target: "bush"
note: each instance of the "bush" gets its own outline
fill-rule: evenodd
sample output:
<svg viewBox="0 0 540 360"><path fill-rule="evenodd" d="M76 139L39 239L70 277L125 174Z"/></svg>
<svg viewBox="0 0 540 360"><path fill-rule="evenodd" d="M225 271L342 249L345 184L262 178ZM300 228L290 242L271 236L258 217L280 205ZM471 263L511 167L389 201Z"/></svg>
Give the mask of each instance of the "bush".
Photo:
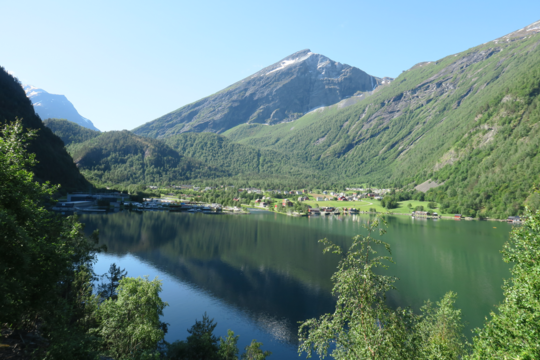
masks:
<svg viewBox="0 0 540 360"><path fill-rule="evenodd" d="M429 202L428 204L428 208L431 209L436 209L437 207L437 203L435 202Z"/></svg>

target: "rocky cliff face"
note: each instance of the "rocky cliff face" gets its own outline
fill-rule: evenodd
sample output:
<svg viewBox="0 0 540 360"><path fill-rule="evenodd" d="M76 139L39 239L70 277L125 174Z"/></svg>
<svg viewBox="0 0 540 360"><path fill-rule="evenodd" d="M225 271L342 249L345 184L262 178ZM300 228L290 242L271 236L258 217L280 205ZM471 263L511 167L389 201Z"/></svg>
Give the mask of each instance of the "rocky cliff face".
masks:
<svg viewBox="0 0 540 360"><path fill-rule="evenodd" d="M357 68L334 61L322 55L313 53L308 49L293 54L213 95L195 102L163 116L134 130L135 134L159 138L185 132L210 132L221 133L240 124L253 123L272 125L285 122L292 121L317 108L334 104L359 92L369 92L384 82L391 82L390 78L381 79L370 75Z"/></svg>
<svg viewBox="0 0 540 360"><path fill-rule="evenodd" d="M71 102L63 95L51 94L42 89L40 89L30 85L25 85L24 89L28 98L31 100L35 110L42 119L54 118L61 119L65 119L84 127L95 131L99 131L90 120L80 115Z"/></svg>

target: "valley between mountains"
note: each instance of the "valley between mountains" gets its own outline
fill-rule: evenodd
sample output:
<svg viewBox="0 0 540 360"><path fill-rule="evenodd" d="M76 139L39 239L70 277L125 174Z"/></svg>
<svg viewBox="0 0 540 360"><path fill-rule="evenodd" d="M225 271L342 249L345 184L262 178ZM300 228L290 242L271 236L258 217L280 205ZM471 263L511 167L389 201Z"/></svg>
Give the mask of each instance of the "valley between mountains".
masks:
<svg viewBox="0 0 540 360"><path fill-rule="evenodd" d="M174 184L187 181L221 185L233 184L275 188L286 186L332 188L339 186L368 185L409 190L430 179L435 186L425 192L425 199L439 203L444 211L474 216L504 217L521 213L526 205L534 209L540 208L540 196L531 193L531 189L540 183L539 131L540 109L540 21L505 36L442 59L417 64L395 79L372 76L359 69L306 50L299 51L212 95L162 116L131 131L98 132L64 120L48 119L44 123L63 140L79 171L96 186L123 187L133 184L145 185Z"/></svg>

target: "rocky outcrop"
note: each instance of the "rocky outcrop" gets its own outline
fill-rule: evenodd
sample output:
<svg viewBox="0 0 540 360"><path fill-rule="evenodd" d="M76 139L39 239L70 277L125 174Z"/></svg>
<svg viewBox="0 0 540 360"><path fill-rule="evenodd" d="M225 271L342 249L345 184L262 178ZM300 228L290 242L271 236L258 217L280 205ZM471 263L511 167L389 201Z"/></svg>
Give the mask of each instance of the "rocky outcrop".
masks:
<svg viewBox="0 0 540 360"><path fill-rule="evenodd" d="M235 126L246 123L255 123L271 125L294 120L317 108L334 104L357 93L373 91L377 86L392 82L391 78L378 78L370 75L357 68L334 61L322 55L313 53L308 49L293 54L213 95L178 109L134 130L136 134L158 138L165 137L184 132L210 132L221 133Z"/></svg>

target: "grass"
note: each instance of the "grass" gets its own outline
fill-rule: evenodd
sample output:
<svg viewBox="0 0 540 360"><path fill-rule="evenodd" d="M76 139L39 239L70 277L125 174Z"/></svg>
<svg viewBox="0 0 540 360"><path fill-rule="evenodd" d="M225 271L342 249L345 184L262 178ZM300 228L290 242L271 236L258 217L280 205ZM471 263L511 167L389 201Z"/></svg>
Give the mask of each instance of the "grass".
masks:
<svg viewBox="0 0 540 360"><path fill-rule="evenodd" d="M381 206L381 202L378 200L367 199L359 201L315 201L310 198L310 200L303 202L315 208L317 203L319 207L332 207L341 208L345 207L350 208L355 208L361 211L368 211L372 208L375 208L377 212L385 213L390 212L397 214L409 214L418 206L423 206L425 211L432 211L436 212L440 215L447 216L454 215L452 214L442 214L436 209L429 209L427 201L408 200L399 202L397 208L389 210ZM412 209L407 206L411 204Z"/></svg>

